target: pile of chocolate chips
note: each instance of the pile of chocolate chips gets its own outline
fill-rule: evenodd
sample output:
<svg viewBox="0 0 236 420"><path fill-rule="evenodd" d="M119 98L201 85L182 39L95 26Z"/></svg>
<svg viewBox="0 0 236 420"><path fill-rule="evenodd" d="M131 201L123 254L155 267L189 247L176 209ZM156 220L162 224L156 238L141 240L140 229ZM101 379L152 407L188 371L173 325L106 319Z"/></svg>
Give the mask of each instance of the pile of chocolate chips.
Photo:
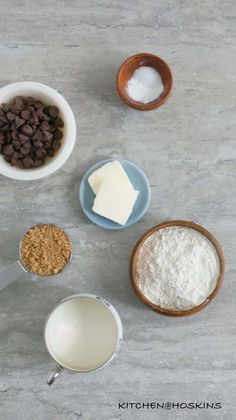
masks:
<svg viewBox="0 0 236 420"><path fill-rule="evenodd" d="M59 109L55 106L47 106L40 101L32 97L25 98L21 96L16 96L10 104L2 104L0 108L0 153L4 155L5 160L12 165L23 169L34 168L38 167L44 164L47 157L52 157L61 145L61 140L63 136L61 129L64 125L63 121L59 116Z"/></svg>

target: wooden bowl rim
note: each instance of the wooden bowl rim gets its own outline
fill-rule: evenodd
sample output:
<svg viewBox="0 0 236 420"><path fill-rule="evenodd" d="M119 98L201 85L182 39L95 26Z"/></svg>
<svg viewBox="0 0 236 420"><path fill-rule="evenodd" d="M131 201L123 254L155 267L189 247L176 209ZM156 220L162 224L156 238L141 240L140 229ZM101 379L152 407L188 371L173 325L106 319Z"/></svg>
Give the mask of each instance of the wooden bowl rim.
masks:
<svg viewBox="0 0 236 420"><path fill-rule="evenodd" d="M152 110L164 104L170 95L173 85L173 78L172 73L168 64L160 57L156 55L149 53L139 53L134 55L127 58L120 66L117 73L116 80L116 85L118 93L123 100L131 107L135 109L145 111ZM160 62L166 69L168 76L167 78L169 86L164 95L159 99L153 101L147 104L143 104L135 101L123 92L123 91L120 87L120 82L119 80L121 71L122 71L126 64L133 60L133 59L140 56L140 59L145 57L152 58Z"/></svg>
<svg viewBox="0 0 236 420"><path fill-rule="evenodd" d="M166 316L177 317L189 316L200 311L210 304L215 297L218 293L222 285L224 277L225 268L225 264L223 251L221 246L214 236L210 232L200 225L190 221L178 220L174 220L161 223L153 227L143 234L136 244L131 255L130 262L130 278L132 286L135 292L144 304L154 311ZM177 310L166 309L154 304L147 299L137 286L135 268L137 257L138 252L145 241L150 236L155 232L162 229L175 226L181 226L194 229L202 234L211 242L215 249L217 253L219 260L220 269L219 270L219 275L217 279L216 286L212 293L201 304L189 309L177 311Z"/></svg>

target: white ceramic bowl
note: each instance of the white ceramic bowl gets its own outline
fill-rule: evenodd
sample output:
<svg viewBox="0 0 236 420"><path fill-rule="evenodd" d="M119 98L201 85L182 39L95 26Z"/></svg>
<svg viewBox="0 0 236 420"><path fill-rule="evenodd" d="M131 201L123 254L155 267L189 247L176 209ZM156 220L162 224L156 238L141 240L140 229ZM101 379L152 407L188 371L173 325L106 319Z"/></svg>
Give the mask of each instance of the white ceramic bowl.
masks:
<svg viewBox="0 0 236 420"><path fill-rule="evenodd" d="M0 155L0 174L13 179L28 181L43 178L53 173L63 166L71 154L75 144L76 138L76 125L73 113L69 105L62 95L53 89L43 84L34 82L27 81L25 82L18 82L7 85L0 89L0 104L10 102L14 97L19 95L24 97L31 96L36 98L49 105L54 105L58 107L60 111L60 115L64 122L62 145L53 158L48 158L44 165L38 168L26 169L17 168L12 166L7 162L4 159L2 155Z"/></svg>

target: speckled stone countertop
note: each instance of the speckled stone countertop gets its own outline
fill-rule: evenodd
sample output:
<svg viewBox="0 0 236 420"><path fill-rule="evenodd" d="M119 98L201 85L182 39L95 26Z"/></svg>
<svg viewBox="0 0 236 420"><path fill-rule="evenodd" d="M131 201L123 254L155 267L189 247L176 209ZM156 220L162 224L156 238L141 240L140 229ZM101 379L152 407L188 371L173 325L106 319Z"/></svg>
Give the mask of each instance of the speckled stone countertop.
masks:
<svg viewBox="0 0 236 420"><path fill-rule="evenodd" d="M235 390L236 386L236 332L235 321L236 223L236 149L235 144L236 122L236 45L236 4L234 0L196 1L173 0L121 1L70 0L10 1L2 0L0 34L1 86L14 81L32 80L48 84L63 94L71 105L77 121L78 139L73 155L62 169L50 177L40 181L24 183L1 177L0 200L0 264L3 269L17 256L18 241L25 229L39 222L54 222L65 228L73 240L74 254L69 269L57 278L33 281L27 274L3 291L0 296L0 321L1 333L0 420L7 420L104 420L133 419L152 420L195 419L234 420L236 416ZM155 224L174 218L186 219L200 223L214 234L223 245L226 261L226 275L222 291L212 305L197 315L184 319L166 318L150 311L139 301L130 286L128 271L129 256L135 243L141 234ZM46 316L60 299L77 292L97 293L111 301L120 313L124 328L124 340L118 357L106 369L84 375L64 373L51 388L46 385L45 380L54 363L46 351L43 340L43 326ZM145 171L152 186L152 201L148 212L138 224L124 231L109 232L93 225L83 216L77 201L78 186L84 172L94 163L113 154L131 160ZM135 111L123 104L115 91L115 75L120 64L127 56L144 51L160 55L169 63L174 75L174 87L171 97L162 108L147 113ZM118 409L118 403L127 401L152 402L221 402L222 409L170 409Z"/></svg>

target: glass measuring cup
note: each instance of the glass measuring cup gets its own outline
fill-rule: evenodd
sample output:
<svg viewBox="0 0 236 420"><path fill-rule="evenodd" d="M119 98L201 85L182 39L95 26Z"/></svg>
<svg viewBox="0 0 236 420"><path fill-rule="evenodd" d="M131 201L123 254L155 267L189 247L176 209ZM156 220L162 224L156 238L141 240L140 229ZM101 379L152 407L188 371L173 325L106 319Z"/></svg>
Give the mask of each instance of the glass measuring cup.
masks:
<svg viewBox="0 0 236 420"><path fill-rule="evenodd" d="M0 291L4 289L13 282L17 279L21 277L24 273L28 272L28 273L43 277L47 277L58 274L63 271L68 264L71 259L72 255L72 244L70 239L63 229L53 224L38 224L34 226L33 226L27 230L24 235L23 235L19 245L19 258L8 266L7 268L0 272ZM56 273L48 274L44 276L33 271L31 271L27 268L23 262L22 257L22 243L25 236L29 231L30 229L38 227L39 226L53 226L61 230L66 236L70 244L71 251L68 259L64 266L63 266L61 270Z"/></svg>

